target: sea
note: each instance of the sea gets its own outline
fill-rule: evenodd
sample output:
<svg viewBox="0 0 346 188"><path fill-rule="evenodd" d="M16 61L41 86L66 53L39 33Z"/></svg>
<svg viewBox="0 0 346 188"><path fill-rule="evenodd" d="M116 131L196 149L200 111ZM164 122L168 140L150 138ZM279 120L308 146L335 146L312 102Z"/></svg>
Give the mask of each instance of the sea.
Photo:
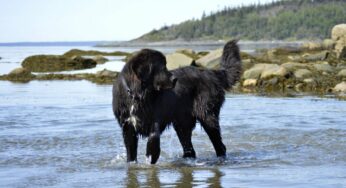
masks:
<svg viewBox="0 0 346 188"><path fill-rule="evenodd" d="M193 133L192 140L198 159L183 159L181 146L176 134L172 128L163 133L161 139L161 155L157 164L150 166L145 156L146 138L139 138L138 163L126 163L126 153L120 128L112 113L112 85L99 85L86 81L33 81L26 83L17 83L6 81L0 81L0 187L34 187L48 187L52 188L69 187L198 187L223 187L227 188L252 187L346 187L346 101L326 97L306 96L285 97L281 96L267 96L251 94L228 93L220 115L220 123L223 140L227 148L227 157L221 160L217 158L209 138L198 123ZM22 61L30 55L45 54L62 54L71 49L135 52L142 47L118 47L96 48L93 44L45 45L28 45L18 44L16 45L0 45L0 74L6 74L13 69L20 66ZM112 57L105 67L85 71L93 72L106 68L120 71L124 63L121 58ZM194 50L199 51L214 50L216 46L189 46ZM240 45L243 51L254 52L262 45L252 46ZM156 49L168 54L175 51L176 47L156 47Z"/></svg>

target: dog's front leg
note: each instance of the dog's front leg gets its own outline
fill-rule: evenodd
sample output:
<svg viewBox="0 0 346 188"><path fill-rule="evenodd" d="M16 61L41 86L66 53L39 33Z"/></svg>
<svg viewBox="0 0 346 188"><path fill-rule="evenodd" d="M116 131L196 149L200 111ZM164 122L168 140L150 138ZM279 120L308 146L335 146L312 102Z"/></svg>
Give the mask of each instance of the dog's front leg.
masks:
<svg viewBox="0 0 346 188"><path fill-rule="evenodd" d="M150 135L148 139L147 145L146 156L149 158L151 158L151 164L155 164L157 161L160 155L160 127L159 123L154 123L154 126L152 127Z"/></svg>
<svg viewBox="0 0 346 188"><path fill-rule="evenodd" d="M123 127L123 137L125 145L127 152L127 162L137 161L137 152L138 140L138 136L134 127L128 123L126 123Z"/></svg>

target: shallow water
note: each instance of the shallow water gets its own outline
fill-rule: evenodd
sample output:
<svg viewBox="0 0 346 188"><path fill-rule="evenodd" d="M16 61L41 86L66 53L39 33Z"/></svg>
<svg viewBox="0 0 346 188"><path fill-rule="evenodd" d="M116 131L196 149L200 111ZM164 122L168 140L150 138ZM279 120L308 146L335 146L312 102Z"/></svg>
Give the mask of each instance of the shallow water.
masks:
<svg viewBox="0 0 346 188"><path fill-rule="evenodd" d="M248 95L228 95L221 112L221 125L223 139L227 148L227 159L221 160L216 158L211 143L205 133L198 124L193 134L193 142L198 158L194 160L181 159L182 150L174 131L170 129L163 134L161 139L162 153L157 165L148 165L144 156L145 152L146 140L140 139L137 164L127 164L125 152L120 129L113 116L111 106L111 86L93 84L86 81L35 81L25 84L17 84L0 80L0 187L160 187L309 187L346 187L346 102L333 99L324 99L313 97L285 98L273 98Z"/></svg>

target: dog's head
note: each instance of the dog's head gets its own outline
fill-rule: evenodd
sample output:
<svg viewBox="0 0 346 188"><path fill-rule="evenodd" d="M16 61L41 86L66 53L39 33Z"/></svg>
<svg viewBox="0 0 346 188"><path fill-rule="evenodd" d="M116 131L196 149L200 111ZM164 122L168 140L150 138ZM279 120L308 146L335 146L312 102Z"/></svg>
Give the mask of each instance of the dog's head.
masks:
<svg viewBox="0 0 346 188"><path fill-rule="evenodd" d="M146 88L152 88L156 90L169 89L174 88L177 79L172 73L167 70L166 65L166 59L164 55L160 52L155 50L147 49L143 49L130 59L128 63L130 67L135 75Z"/></svg>

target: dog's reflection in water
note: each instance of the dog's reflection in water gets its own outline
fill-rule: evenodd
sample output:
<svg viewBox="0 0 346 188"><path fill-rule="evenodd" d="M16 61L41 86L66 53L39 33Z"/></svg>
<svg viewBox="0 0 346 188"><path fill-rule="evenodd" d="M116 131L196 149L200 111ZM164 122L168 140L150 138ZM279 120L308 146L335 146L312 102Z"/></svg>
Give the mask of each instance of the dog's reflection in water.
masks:
<svg viewBox="0 0 346 188"><path fill-rule="evenodd" d="M129 167L127 170L126 184L128 188L147 187L154 187L152 188L161 187L173 187L180 188L201 186L204 187L213 187L217 188L222 187L220 180L223 174L219 169L215 168L199 168L187 167L171 168L171 169L155 167L143 169Z"/></svg>

